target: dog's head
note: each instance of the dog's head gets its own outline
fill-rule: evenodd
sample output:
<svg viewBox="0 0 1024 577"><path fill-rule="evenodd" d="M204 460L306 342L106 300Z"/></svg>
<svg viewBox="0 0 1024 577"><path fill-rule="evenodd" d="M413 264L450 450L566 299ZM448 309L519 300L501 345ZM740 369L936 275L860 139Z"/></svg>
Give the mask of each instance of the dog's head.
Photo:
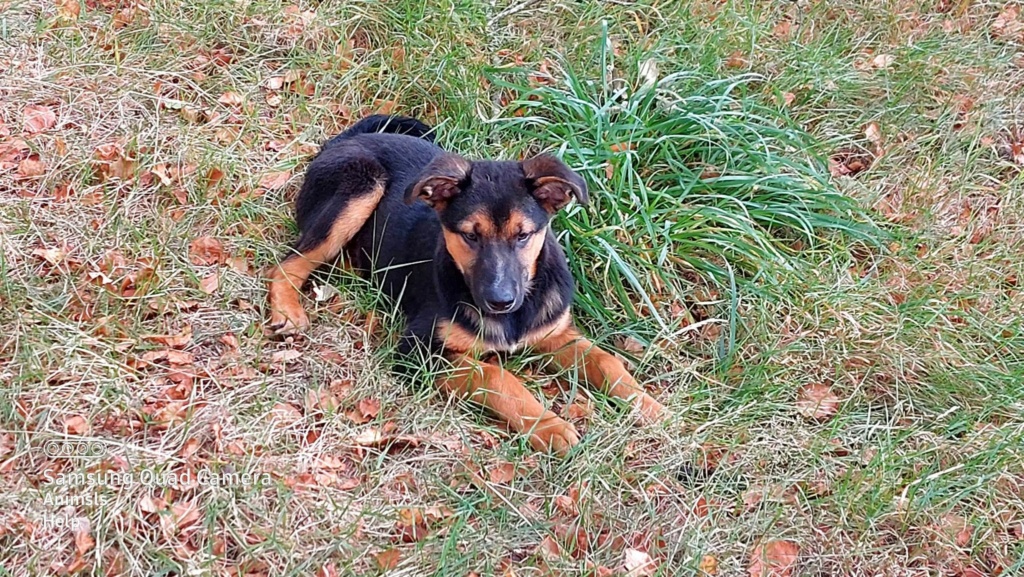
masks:
<svg viewBox="0 0 1024 577"><path fill-rule="evenodd" d="M587 188L584 180L555 157L543 154L521 162L469 161L457 155L444 154L430 163L407 192L406 201L411 203L420 198L436 209L441 221L445 246L469 287L476 306L486 314L505 314L517 310L522 304L537 270L537 263L545 242L549 220L574 197L583 204L588 200Z"/></svg>

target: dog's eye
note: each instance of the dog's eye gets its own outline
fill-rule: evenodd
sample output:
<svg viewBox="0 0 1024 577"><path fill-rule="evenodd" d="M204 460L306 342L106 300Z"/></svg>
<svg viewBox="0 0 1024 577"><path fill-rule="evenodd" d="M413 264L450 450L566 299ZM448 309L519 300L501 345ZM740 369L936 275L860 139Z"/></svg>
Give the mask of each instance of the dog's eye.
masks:
<svg viewBox="0 0 1024 577"><path fill-rule="evenodd" d="M527 232L520 232L517 237L518 242L522 243L526 241L531 235L531 233Z"/></svg>
<svg viewBox="0 0 1024 577"><path fill-rule="evenodd" d="M470 232L463 232L462 235L465 240L472 243L472 242L476 242L478 240L478 236L476 233Z"/></svg>

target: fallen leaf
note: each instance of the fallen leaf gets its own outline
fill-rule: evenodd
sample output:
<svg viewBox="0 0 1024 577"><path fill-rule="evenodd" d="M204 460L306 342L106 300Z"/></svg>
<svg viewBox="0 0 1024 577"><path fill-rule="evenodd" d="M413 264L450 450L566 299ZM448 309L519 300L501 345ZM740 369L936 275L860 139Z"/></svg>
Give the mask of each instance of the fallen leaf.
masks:
<svg viewBox="0 0 1024 577"><path fill-rule="evenodd" d="M37 154L33 154L22 160L18 165L17 174L19 178L34 178L45 175L46 169L46 165Z"/></svg>
<svg viewBox="0 0 1024 577"><path fill-rule="evenodd" d="M223 246L219 240L210 236L202 236L192 241L189 248L190 256L190 262L195 265L201 266L205 266L224 263L226 258Z"/></svg>
<svg viewBox="0 0 1024 577"><path fill-rule="evenodd" d="M654 574L658 568L656 564L646 552L631 548L625 548L623 556L623 567L626 572L626 577L648 577Z"/></svg>
<svg viewBox="0 0 1024 577"><path fill-rule="evenodd" d="M791 34L792 28L792 22L788 20L781 20L773 29L773 35L777 38L781 40L785 40L789 38Z"/></svg>
<svg viewBox="0 0 1024 577"><path fill-rule="evenodd" d="M970 542L973 532L973 527L965 517L952 514L948 514L941 518L940 529L942 533L955 542L958 547L963 548L967 547Z"/></svg>
<svg viewBox="0 0 1024 577"><path fill-rule="evenodd" d="M745 68L749 67L749 61L742 51L737 50L731 53L729 57L725 61L726 68Z"/></svg>
<svg viewBox="0 0 1024 577"><path fill-rule="evenodd" d="M865 126L864 131L865 138L876 147L876 154L881 150L882 136L881 131L877 122L872 122Z"/></svg>
<svg viewBox="0 0 1024 577"><path fill-rule="evenodd" d="M562 553L561 548L557 541L550 535L545 535L537 547L537 552L543 557L547 559L558 559Z"/></svg>
<svg viewBox="0 0 1024 577"><path fill-rule="evenodd" d="M186 325L182 332L176 335L145 335L141 338L145 340L158 343L169 347L178 349L183 348L191 342L192 336L192 329L191 325Z"/></svg>
<svg viewBox="0 0 1024 577"><path fill-rule="evenodd" d="M623 351L634 354L640 354L644 352L647 346L635 338L628 336L620 337L616 342L616 347Z"/></svg>
<svg viewBox="0 0 1024 577"><path fill-rule="evenodd" d="M207 294L213 294L219 289L219 274L215 272L208 275L201 280L199 288L203 292Z"/></svg>
<svg viewBox="0 0 1024 577"><path fill-rule="evenodd" d="M39 105L28 105L23 110L24 121L23 125L25 133L34 134L43 132L52 128L56 125L56 116L53 110L47 106Z"/></svg>
<svg viewBox="0 0 1024 577"><path fill-rule="evenodd" d="M797 560L799 552L799 547L795 542L784 540L773 540L757 545L751 553L748 573L750 577L789 577Z"/></svg>
<svg viewBox="0 0 1024 577"><path fill-rule="evenodd" d="M266 87L271 90L280 90L284 86L285 82L285 77L281 76L273 76L268 78L266 82Z"/></svg>
<svg viewBox="0 0 1024 577"><path fill-rule="evenodd" d="M278 172L271 172L266 174L260 179L259 186L264 189L269 190L274 190L282 188L287 184L291 176L291 171L280 171Z"/></svg>
<svg viewBox="0 0 1024 577"><path fill-rule="evenodd" d="M52 266L58 266L67 258L67 251L60 247L54 247L52 248L41 248L33 249L31 254L44 260Z"/></svg>
<svg viewBox="0 0 1024 577"><path fill-rule="evenodd" d="M91 528L88 519L84 518L76 519L72 526L76 551L79 556L83 556L95 547L95 541L91 535Z"/></svg>
<svg viewBox="0 0 1024 577"><path fill-rule="evenodd" d="M240 106L244 101L241 95L236 92L232 91L226 91L218 98L218 102L226 106Z"/></svg>
<svg viewBox="0 0 1024 577"><path fill-rule="evenodd" d="M377 399L368 398L366 399L361 399L357 404L358 411L361 416L368 421L376 418L380 412L381 402Z"/></svg>
<svg viewBox="0 0 1024 577"><path fill-rule="evenodd" d="M179 455L182 459L187 459L195 454L201 446L201 442L197 439L190 437L183 445Z"/></svg>
<svg viewBox="0 0 1024 577"><path fill-rule="evenodd" d="M302 419L302 415L298 408L288 403L278 403L273 408L270 415L271 421L280 427L289 427Z"/></svg>
<svg viewBox="0 0 1024 577"><path fill-rule="evenodd" d="M488 471L488 477L491 483L498 484L505 484L511 482L515 476L515 467L512 463L504 462L494 466L490 467Z"/></svg>
<svg viewBox="0 0 1024 577"><path fill-rule="evenodd" d="M885 69L890 67L896 60L895 56L887 54L879 54L874 57L871 61L872 67L879 69Z"/></svg>
<svg viewBox="0 0 1024 577"><path fill-rule="evenodd" d="M69 22L77 21L79 17L81 8L79 0L57 0L57 12L58 16L62 21Z"/></svg>
<svg viewBox="0 0 1024 577"><path fill-rule="evenodd" d="M830 417L836 413L839 405L839 399L831 390L829 386L822 384L811 384L802 387L798 393L797 409L800 414L809 419L824 420Z"/></svg>
<svg viewBox="0 0 1024 577"><path fill-rule="evenodd" d="M1024 37L1024 22L1020 18L1020 7L1010 2L997 16L992 22L991 27L993 35L999 38L1011 40L1020 37Z"/></svg>
<svg viewBox="0 0 1024 577"><path fill-rule="evenodd" d="M82 416L74 415L64 419L64 427L67 433L75 435L87 435L90 429L89 424Z"/></svg>
<svg viewBox="0 0 1024 577"><path fill-rule="evenodd" d="M659 81L659 70L657 60L653 58L649 58L641 63L639 69L639 75L644 86L654 86Z"/></svg>
<svg viewBox="0 0 1024 577"><path fill-rule="evenodd" d="M302 356L302 352L294 349L286 349L282 350L279 350L272 353L270 361L273 364L285 364L297 360Z"/></svg>
<svg viewBox="0 0 1024 577"><path fill-rule="evenodd" d="M332 412L336 411L340 403L337 397L330 390L309 390L306 395L306 408L311 411L316 410Z"/></svg>
<svg viewBox="0 0 1024 577"><path fill-rule="evenodd" d="M716 575L718 570L718 562L717 558L711 555L704 555L699 563L699 570L708 575Z"/></svg>
<svg viewBox="0 0 1024 577"><path fill-rule="evenodd" d="M137 165L136 161L126 155L122 145L117 142L98 145L94 152L96 166L99 173L106 180L116 179L117 180L128 181L134 176Z"/></svg>
<svg viewBox="0 0 1024 577"><path fill-rule="evenodd" d="M374 555L374 560L380 569L386 571L393 569L397 566L401 556L400 550L394 549L388 549Z"/></svg>

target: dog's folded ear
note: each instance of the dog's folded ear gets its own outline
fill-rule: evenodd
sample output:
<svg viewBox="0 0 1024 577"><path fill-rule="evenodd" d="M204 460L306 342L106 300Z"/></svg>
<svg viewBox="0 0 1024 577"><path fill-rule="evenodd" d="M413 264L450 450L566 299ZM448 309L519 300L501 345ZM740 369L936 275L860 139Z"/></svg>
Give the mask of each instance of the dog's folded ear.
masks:
<svg viewBox="0 0 1024 577"><path fill-rule="evenodd" d="M462 187L469 176L471 165L467 159L455 154L442 154L429 163L406 192L405 203L410 204L418 199L422 199L435 208L443 208L446 203L461 192Z"/></svg>
<svg viewBox="0 0 1024 577"><path fill-rule="evenodd" d="M521 164L532 194L545 210L552 214L566 206L573 196L582 204L586 204L589 198L586 183L578 174L567 167L562 161L555 157L547 154L543 154L524 160Z"/></svg>

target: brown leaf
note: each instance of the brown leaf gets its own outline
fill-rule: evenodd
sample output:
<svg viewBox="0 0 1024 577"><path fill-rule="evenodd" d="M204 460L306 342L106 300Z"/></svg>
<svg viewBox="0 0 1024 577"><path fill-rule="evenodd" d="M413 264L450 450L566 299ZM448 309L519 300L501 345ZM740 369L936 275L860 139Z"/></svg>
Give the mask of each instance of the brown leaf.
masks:
<svg viewBox="0 0 1024 577"><path fill-rule="evenodd" d="M190 260L192 264L200 266L205 266L224 263L226 258L223 246L221 242L215 238L210 236L204 236L194 239L190 245Z"/></svg>
<svg viewBox="0 0 1024 577"><path fill-rule="evenodd" d="M309 390L306 395L306 409L312 411L316 410L332 412L336 411L340 403L337 397L330 390Z"/></svg>
<svg viewBox="0 0 1024 577"><path fill-rule="evenodd" d="M882 134L879 125L875 122L871 122L865 126L864 131L865 138L874 146L877 154L879 154L882 148Z"/></svg>
<svg viewBox="0 0 1024 577"><path fill-rule="evenodd" d="M401 555L400 551L396 549L388 549L378 553L373 556L377 565L381 570L386 571L393 569L398 565Z"/></svg>
<svg viewBox="0 0 1024 577"><path fill-rule="evenodd" d="M191 438L184 443L182 448L179 454L182 459L187 459L195 454L201 446L201 442L197 439Z"/></svg>
<svg viewBox="0 0 1024 577"><path fill-rule="evenodd" d="M294 349L282 349L284 350L279 350L272 353L270 361L273 364L286 364L294 361L302 357L302 352Z"/></svg>
<svg viewBox="0 0 1024 577"><path fill-rule="evenodd" d="M290 404L284 403L278 403L273 408L270 416L273 423L280 427L289 427L302 419L302 415L298 408Z"/></svg>
<svg viewBox="0 0 1024 577"><path fill-rule="evenodd" d="M201 280L199 288L203 292L207 294L213 294L219 289L219 274L215 272L208 275Z"/></svg>
<svg viewBox="0 0 1024 577"><path fill-rule="evenodd" d="M61 247L55 247L51 248L41 248L33 249L31 254L44 260L52 266L57 266L64 262L67 256L67 253L65 249Z"/></svg>
<svg viewBox="0 0 1024 577"><path fill-rule="evenodd" d="M940 527L941 532L955 542L958 547L965 548L970 542L973 532L973 527L966 518L953 514L948 514L941 518Z"/></svg>
<svg viewBox="0 0 1024 577"><path fill-rule="evenodd" d="M648 577L652 575L657 571L658 567L648 553L632 548L625 548L623 556L623 567L626 572L626 577Z"/></svg>
<svg viewBox="0 0 1024 577"><path fill-rule="evenodd" d="M141 338L145 340L158 343L168 347L179 349L183 348L191 342L192 336L192 329L191 325L186 325L182 332L176 335L145 335Z"/></svg>
<svg viewBox="0 0 1024 577"><path fill-rule="evenodd" d="M836 413L839 405L839 398L831 390L829 386L822 384L811 384L802 387L798 393L798 398L796 403L798 412L805 417L810 419L823 420L827 419Z"/></svg>
<svg viewBox="0 0 1024 577"><path fill-rule="evenodd" d="M267 190L276 190L284 187L288 182L291 176L291 171L279 171L277 172L270 172L261 177L259 184L260 187Z"/></svg>
<svg viewBox="0 0 1024 577"><path fill-rule="evenodd" d="M47 106L41 105L28 105L23 110L24 121L23 126L25 132L31 134L35 134L43 132L52 128L56 125L56 116L53 110Z"/></svg>
<svg viewBox="0 0 1024 577"><path fill-rule="evenodd" d="M537 547L537 552L543 557L547 559L558 559L562 554L561 548L557 541L550 535L545 535L545 536Z"/></svg>
<svg viewBox="0 0 1024 577"><path fill-rule="evenodd" d="M365 419L364 423L377 417L380 411L381 404L378 399L367 398L365 399L361 399L356 405L360 415Z"/></svg>
<svg viewBox="0 0 1024 577"><path fill-rule="evenodd" d="M993 35L999 38L1010 40L1017 38L1024 37L1024 22L1020 18L1020 7L1009 2L1005 7L992 22L991 27Z"/></svg>
<svg viewBox="0 0 1024 577"><path fill-rule="evenodd" d="M716 575L718 571L718 559L712 555L708 554L709 555L704 555L699 563L699 568L705 575Z"/></svg>
<svg viewBox="0 0 1024 577"><path fill-rule="evenodd" d="M281 76L273 76L268 78L265 84L268 89L273 90L280 90L284 86L285 82L285 77Z"/></svg>
<svg viewBox="0 0 1024 577"><path fill-rule="evenodd" d="M634 338L629 336L623 336L616 340L616 347L623 351L634 354L642 354L646 349L646 345Z"/></svg>
<svg viewBox="0 0 1024 577"><path fill-rule="evenodd" d="M78 20L80 13L80 5L79 0L56 0L58 18L66 22L73 22Z"/></svg>
<svg viewBox="0 0 1024 577"><path fill-rule="evenodd" d="M795 542L784 540L773 540L757 545L751 553L748 573L750 577L790 577L799 553L799 547Z"/></svg>
<svg viewBox="0 0 1024 577"><path fill-rule="evenodd" d="M744 52L737 50L730 54L730 55L725 61L726 68L747 68L750 64Z"/></svg>
<svg viewBox="0 0 1024 577"><path fill-rule="evenodd" d="M781 20L773 29L773 35L780 40L786 40L790 37L792 30L792 22L788 20Z"/></svg>
<svg viewBox="0 0 1024 577"><path fill-rule="evenodd" d="M64 419L64 428L68 434L79 435L85 435L89 433L90 427L88 422L82 417L78 415L74 415Z"/></svg>
<svg viewBox="0 0 1024 577"><path fill-rule="evenodd" d="M226 91L218 98L218 102L226 106L240 106L244 101L241 95L236 92L232 91Z"/></svg>
<svg viewBox="0 0 1024 577"><path fill-rule="evenodd" d="M30 178L34 178L42 176L46 173L46 165L37 154L33 154L22 160L18 165L17 173L18 177L26 179Z"/></svg>
<svg viewBox="0 0 1024 577"><path fill-rule="evenodd" d="M251 268L248 261L245 257L236 256L227 258L226 262L231 269L241 274L251 274Z"/></svg>
<svg viewBox="0 0 1024 577"><path fill-rule="evenodd" d="M130 180L134 175L137 164L133 159L127 157L120 143L114 142L97 146L94 153L96 159L95 163L100 174L105 180L115 179L125 181Z"/></svg>
<svg viewBox="0 0 1024 577"><path fill-rule="evenodd" d="M490 467L488 471L488 477L491 483L498 484L505 484L510 482L515 478L516 468L512 463L504 462L494 466Z"/></svg>
<svg viewBox="0 0 1024 577"><path fill-rule="evenodd" d="M879 54L874 57L871 61L871 67L878 69L885 69L890 67L895 61L895 56L887 54Z"/></svg>
<svg viewBox="0 0 1024 577"><path fill-rule="evenodd" d="M83 556L95 547L95 541L91 535L91 528L88 519L84 518L79 518L72 524L72 528L76 551L79 556Z"/></svg>
<svg viewBox="0 0 1024 577"><path fill-rule="evenodd" d="M417 447L420 443L421 439L411 435L385 434L375 428L368 428L352 438L353 443L360 446L378 448L386 448L390 451Z"/></svg>

